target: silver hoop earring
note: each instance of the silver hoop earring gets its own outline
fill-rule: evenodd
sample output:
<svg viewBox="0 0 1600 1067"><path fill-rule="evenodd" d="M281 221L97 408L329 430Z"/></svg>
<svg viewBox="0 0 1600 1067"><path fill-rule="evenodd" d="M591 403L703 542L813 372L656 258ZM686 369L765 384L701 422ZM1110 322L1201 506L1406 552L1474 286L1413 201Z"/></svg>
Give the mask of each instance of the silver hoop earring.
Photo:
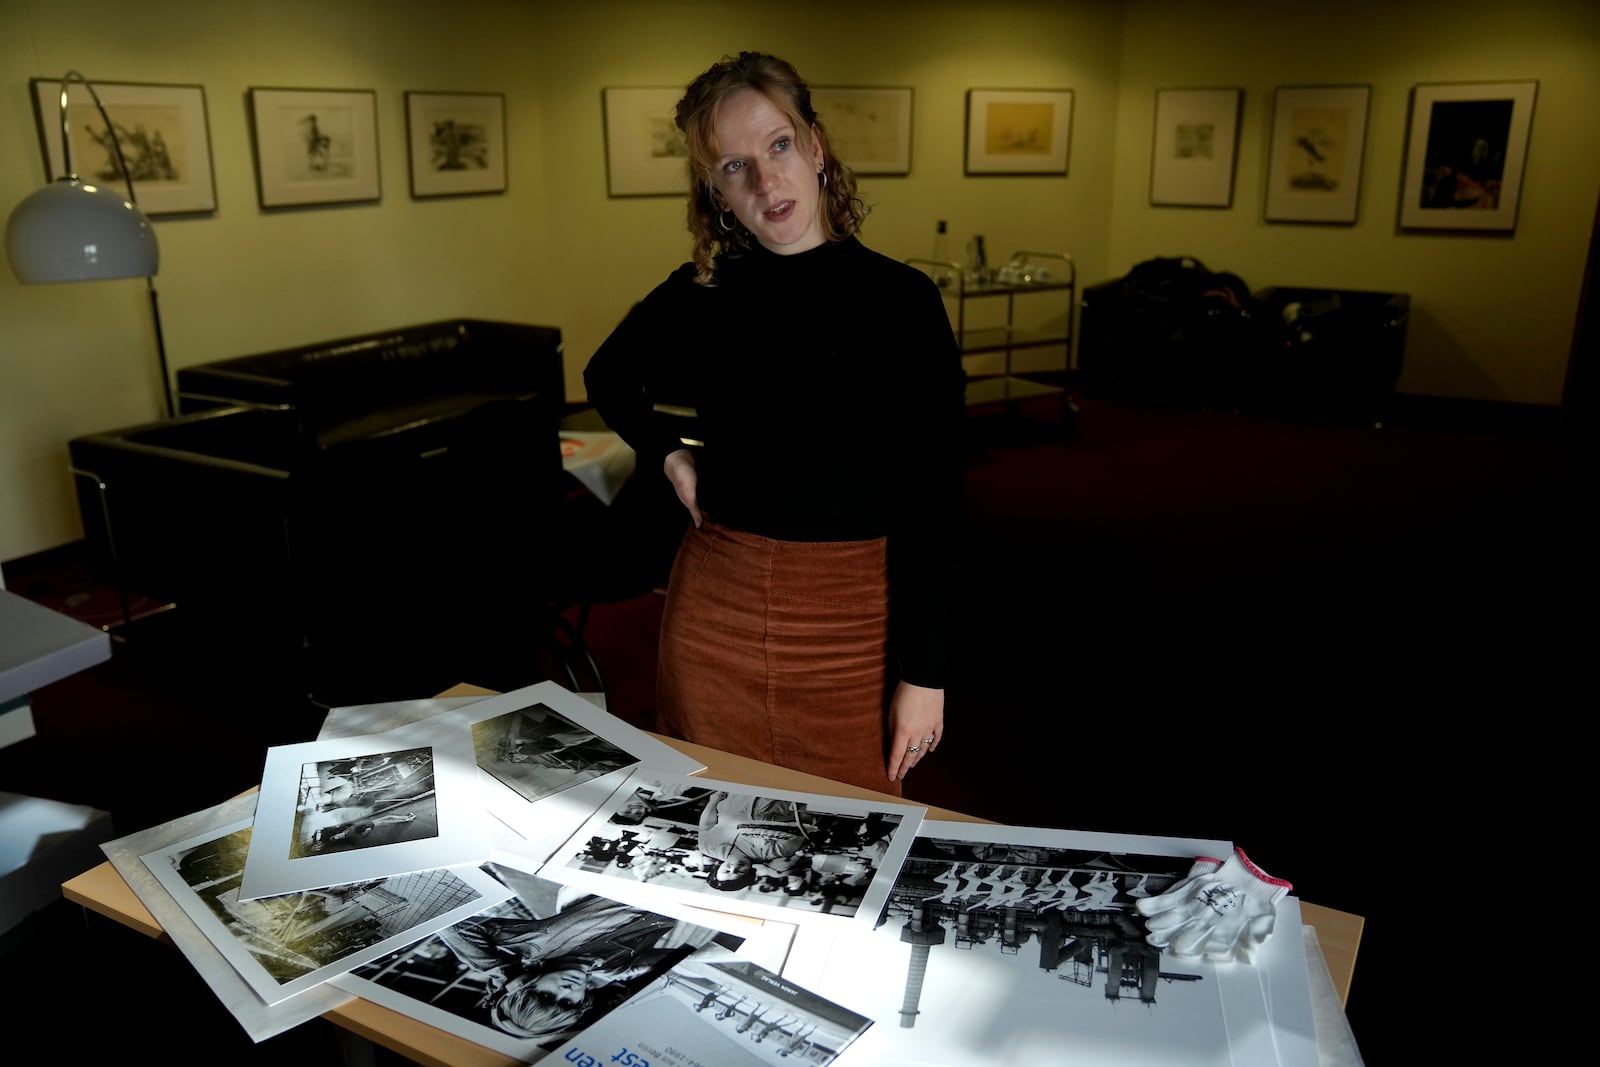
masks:
<svg viewBox="0 0 1600 1067"><path fill-rule="evenodd" d="M723 232L728 233L733 232L735 226L729 224L724 220L729 213L726 209L722 209L717 216L716 221L718 226ZM735 224L737 220L735 216Z"/></svg>
<svg viewBox="0 0 1600 1067"><path fill-rule="evenodd" d="M821 170L819 173L820 188L826 188L828 184L828 176L826 170Z"/></svg>

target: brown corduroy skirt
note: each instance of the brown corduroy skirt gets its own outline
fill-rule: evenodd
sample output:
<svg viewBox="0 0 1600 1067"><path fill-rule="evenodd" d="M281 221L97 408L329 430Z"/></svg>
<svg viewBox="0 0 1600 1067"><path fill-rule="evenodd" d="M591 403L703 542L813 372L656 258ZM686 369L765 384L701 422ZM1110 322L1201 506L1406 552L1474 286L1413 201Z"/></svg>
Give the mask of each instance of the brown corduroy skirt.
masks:
<svg viewBox="0 0 1600 1067"><path fill-rule="evenodd" d="M687 531L671 572L662 624L656 695L660 729L690 741L899 796L900 783L888 781L884 751L888 677L887 656L888 598L885 541L782 542L707 522Z"/></svg>

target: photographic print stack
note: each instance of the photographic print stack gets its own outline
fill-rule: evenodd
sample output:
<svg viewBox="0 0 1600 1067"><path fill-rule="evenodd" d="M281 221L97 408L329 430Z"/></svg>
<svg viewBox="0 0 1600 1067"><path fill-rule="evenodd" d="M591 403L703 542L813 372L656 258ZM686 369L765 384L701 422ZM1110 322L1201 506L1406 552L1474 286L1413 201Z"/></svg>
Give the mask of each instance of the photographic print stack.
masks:
<svg viewBox="0 0 1600 1067"><path fill-rule="evenodd" d="M1308 958L1296 897L1279 901L1276 928L1253 965L1177 960L1148 944L1136 901L1168 890L1199 856L1228 856L1233 843L930 820L918 804L836 797L709 779L704 764L549 681L509 693L332 709L317 741L269 749L259 792L102 846L114 865L248 1034L258 1042L358 997L523 1062L713 1065L748 1063L980 1065L1022 1062L1239 1067L1316 1067L1319 1058Z"/></svg>

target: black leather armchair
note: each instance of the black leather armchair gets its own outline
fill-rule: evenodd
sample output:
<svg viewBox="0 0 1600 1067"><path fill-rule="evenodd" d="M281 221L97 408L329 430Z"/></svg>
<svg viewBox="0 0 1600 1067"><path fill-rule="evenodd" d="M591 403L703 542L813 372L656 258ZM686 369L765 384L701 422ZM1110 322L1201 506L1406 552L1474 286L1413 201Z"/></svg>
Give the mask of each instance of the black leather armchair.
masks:
<svg viewBox="0 0 1600 1067"><path fill-rule="evenodd" d="M80 437L68 443L85 535L97 573L121 589L174 604L190 632L323 705L417 698L473 676L482 636L472 625L502 576L516 572L521 580L556 561L564 492L557 425L565 406L558 331L537 327L503 331L458 324L448 331L392 334L228 361L179 373L187 411L176 418ZM508 342L478 367L462 339L492 334ZM221 404L220 389L201 397L193 391L200 382L226 386L249 403Z"/></svg>
<svg viewBox="0 0 1600 1067"><path fill-rule="evenodd" d="M1146 260L1124 276L1084 288L1080 318L1079 379L1085 394L1125 403L1212 409L1295 419L1382 422L1402 368L1410 298L1404 293L1271 286L1253 293L1236 274L1211 271L1191 256Z"/></svg>

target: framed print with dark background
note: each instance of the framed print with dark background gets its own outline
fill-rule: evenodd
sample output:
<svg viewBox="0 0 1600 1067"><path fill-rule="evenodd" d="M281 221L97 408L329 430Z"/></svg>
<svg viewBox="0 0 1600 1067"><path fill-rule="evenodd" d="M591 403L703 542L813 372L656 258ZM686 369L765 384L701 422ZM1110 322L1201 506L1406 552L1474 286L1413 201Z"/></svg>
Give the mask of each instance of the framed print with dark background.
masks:
<svg viewBox="0 0 1600 1067"><path fill-rule="evenodd" d="M675 105L683 94L682 87L609 87L602 90L604 136L606 148L608 195L612 197L684 195L688 192L688 147L675 122Z"/></svg>
<svg viewBox="0 0 1600 1067"><path fill-rule="evenodd" d="M208 212L217 208L204 89L200 86L95 81L93 87L115 128L139 209L150 216ZM68 88L68 124L74 170L88 183L104 182L120 189L125 188L114 148L87 86L73 81ZM61 79L30 79L47 180L54 180L65 173L60 112Z"/></svg>
<svg viewBox="0 0 1600 1067"><path fill-rule="evenodd" d="M813 86L811 90L812 105L822 122L832 152L858 174L903 176L910 173L913 90L907 87Z"/></svg>
<svg viewBox="0 0 1600 1067"><path fill-rule="evenodd" d="M1149 202L1154 206L1174 206L1231 207L1239 121L1244 91L1237 88L1157 89Z"/></svg>
<svg viewBox="0 0 1600 1067"><path fill-rule="evenodd" d="M342 90L251 88L249 94L260 204L264 208L380 200L381 194L376 117L376 93L371 90Z"/></svg>
<svg viewBox="0 0 1600 1067"><path fill-rule="evenodd" d="M410 185L413 198L466 195L504 192L507 187L504 93L443 93L406 91L404 97L407 124Z"/></svg>
<svg viewBox="0 0 1600 1067"><path fill-rule="evenodd" d="M1264 218L1270 222L1352 223L1356 222L1370 93L1370 85L1281 87L1275 90Z"/></svg>
<svg viewBox="0 0 1600 1067"><path fill-rule="evenodd" d="M1519 81L1417 85L1413 87L1399 218L1401 228L1495 231L1514 231L1538 81Z"/></svg>
<svg viewBox="0 0 1600 1067"><path fill-rule="evenodd" d="M967 91L965 173L969 175L1000 174L1066 175L1068 169L1073 90L1026 90L973 88Z"/></svg>

